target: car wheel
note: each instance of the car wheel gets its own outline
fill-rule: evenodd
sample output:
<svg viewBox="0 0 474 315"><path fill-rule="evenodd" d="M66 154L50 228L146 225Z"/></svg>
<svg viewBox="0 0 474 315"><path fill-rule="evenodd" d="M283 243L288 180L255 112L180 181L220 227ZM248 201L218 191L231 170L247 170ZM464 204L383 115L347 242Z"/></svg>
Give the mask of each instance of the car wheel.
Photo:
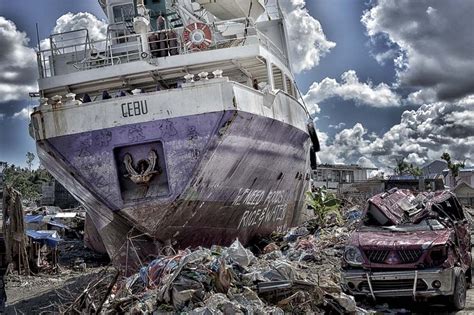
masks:
<svg viewBox="0 0 474 315"><path fill-rule="evenodd" d="M449 297L450 307L455 310L461 310L465 308L466 298L467 284L465 275L461 268L457 267L454 270L455 285L453 295Z"/></svg>

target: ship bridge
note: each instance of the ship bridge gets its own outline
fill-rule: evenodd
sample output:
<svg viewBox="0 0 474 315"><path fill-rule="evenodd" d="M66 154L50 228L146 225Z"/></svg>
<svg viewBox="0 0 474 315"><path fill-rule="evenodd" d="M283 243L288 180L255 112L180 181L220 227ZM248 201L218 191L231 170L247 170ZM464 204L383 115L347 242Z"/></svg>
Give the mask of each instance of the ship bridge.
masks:
<svg viewBox="0 0 474 315"><path fill-rule="evenodd" d="M109 20L107 35L103 40L92 40L86 29L51 35L48 48L38 52L39 74L39 85L44 104L54 97L76 94L82 102L84 94L93 101L100 100L104 90L111 95L128 93L136 89L147 92L179 87L186 75L191 81L214 77L212 72L219 70L232 81L257 89L280 90L293 97L298 97L288 57L287 39L283 20L276 7L259 18L266 11L259 0L240 1L178 0L171 4L162 0L101 0L101 4Z"/></svg>

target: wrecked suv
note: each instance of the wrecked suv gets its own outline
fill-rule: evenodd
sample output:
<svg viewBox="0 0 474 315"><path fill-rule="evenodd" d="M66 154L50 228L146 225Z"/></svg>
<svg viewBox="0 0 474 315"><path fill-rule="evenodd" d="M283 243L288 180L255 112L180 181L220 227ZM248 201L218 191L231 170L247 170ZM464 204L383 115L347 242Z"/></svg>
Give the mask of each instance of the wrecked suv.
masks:
<svg viewBox="0 0 474 315"><path fill-rule="evenodd" d="M454 309L459 310L464 308L467 288L471 283L471 256L470 217L466 216L461 205L453 193L448 191L414 194L406 190L393 189L388 192L377 195L370 199L363 214L361 224L352 235L344 251L343 260L342 284L344 291L355 296L363 296L372 298L409 296L416 300L440 296Z"/></svg>

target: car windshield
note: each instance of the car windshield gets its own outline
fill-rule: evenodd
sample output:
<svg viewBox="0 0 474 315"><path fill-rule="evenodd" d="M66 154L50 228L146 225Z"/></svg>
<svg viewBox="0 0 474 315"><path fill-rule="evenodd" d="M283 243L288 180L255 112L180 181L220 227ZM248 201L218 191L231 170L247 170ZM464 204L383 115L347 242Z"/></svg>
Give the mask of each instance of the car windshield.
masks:
<svg viewBox="0 0 474 315"><path fill-rule="evenodd" d="M439 220L435 219L426 219L416 224L410 223L388 226L384 226L362 225L360 230L365 231L379 231L383 230L386 231L401 232L420 231L441 230L447 228Z"/></svg>

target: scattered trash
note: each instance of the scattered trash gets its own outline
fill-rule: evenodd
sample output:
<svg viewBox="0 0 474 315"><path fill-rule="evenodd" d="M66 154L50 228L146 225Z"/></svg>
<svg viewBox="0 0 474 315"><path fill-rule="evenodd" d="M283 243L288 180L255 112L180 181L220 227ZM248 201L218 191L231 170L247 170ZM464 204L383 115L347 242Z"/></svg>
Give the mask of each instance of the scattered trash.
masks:
<svg viewBox="0 0 474 315"><path fill-rule="evenodd" d="M172 255L160 255L140 269L136 274L118 280L114 286L113 293L104 298L103 313L110 314L125 312L136 313L158 313L162 312L196 314L252 314L319 313L342 314L371 314L357 306L353 298L341 292L339 269L345 242L357 223L359 217L349 217L344 212L345 225L341 225L336 221L332 222L329 215L326 222L310 221L285 233L275 233L246 248L237 239L229 247L215 246L209 249L200 247L177 252ZM90 301L83 305L91 305Z"/></svg>

